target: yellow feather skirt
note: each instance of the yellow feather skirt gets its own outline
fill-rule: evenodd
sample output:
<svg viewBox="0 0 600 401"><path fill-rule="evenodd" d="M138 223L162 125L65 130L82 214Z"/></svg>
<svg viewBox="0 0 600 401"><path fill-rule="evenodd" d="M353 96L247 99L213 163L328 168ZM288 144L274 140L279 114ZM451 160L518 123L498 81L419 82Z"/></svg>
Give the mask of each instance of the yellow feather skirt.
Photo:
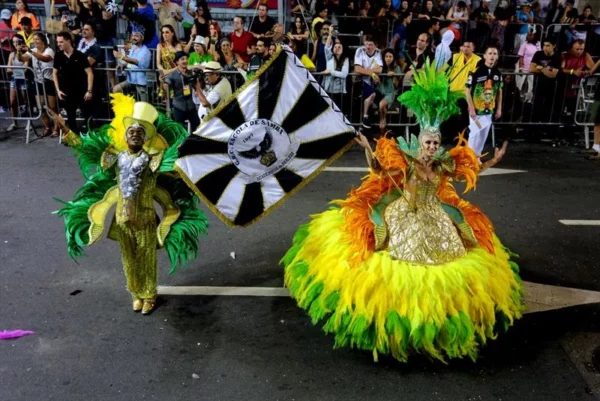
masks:
<svg viewBox="0 0 600 401"><path fill-rule="evenodd" d="M468 249L467 254L449 262L435 265L422 265L392 259L387 251L371 252L364 260L356 262L355 251L343 229L344 215L336 208L314 216L311 222L301 227L295 235L293 246L282 259L285 270L285 283L296 302L309 313L314 324L323 323L323 331L335 335L335 347L353 347L373 352L376 361L379 353L388 354L401 361L406 361L409 354L418 353L443 361L468 356L475 361L479 346L496 337L498 332L506 329L523 314L522 293L517 264L511 260L512 255L494 234L493 239L494 253L489 252L480 247Z"/></svg>

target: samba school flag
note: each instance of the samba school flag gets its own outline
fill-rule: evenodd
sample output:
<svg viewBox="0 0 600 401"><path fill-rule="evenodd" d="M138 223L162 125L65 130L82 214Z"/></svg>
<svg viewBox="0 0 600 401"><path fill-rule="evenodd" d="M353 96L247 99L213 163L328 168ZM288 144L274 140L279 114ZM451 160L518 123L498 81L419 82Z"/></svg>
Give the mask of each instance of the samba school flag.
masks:
<svg viewBox="0 0 600 401"><path fill-rule="evenodd" d="M279 46L275 54L238 91L206 117L196 132L179 147L179 158L176 162L176 167L186 182L207 205L229 226L249 226L283 203L352 145L355 131L337 107L287 46Z"/></svg>

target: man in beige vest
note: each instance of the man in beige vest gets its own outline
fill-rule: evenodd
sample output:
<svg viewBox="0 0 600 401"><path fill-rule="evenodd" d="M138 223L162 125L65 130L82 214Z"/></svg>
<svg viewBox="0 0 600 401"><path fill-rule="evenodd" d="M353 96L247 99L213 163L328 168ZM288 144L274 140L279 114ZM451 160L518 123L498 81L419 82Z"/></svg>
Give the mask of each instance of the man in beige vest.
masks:
<svg viewBox="0 0 600 401"><path fill-rule="evenodd" d="M197 92L197 96L200 101L200 105L198 111L198 115L201 123L206 116L213 110L232 95L232 91L230 83L227 79L223 77L221 73L222 69L220 63L212 61L206 63L203 69L205 76L205 83L209 85L209 87Z"/></svg>

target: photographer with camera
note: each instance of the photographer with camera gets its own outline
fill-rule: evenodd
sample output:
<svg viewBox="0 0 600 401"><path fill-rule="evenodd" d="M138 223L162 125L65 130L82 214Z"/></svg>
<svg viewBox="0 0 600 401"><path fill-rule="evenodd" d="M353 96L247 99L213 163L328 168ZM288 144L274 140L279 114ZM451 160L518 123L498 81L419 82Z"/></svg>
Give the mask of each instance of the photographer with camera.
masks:
<svg viewBox="0 0 600 401"><path fill-rule="evenodd" d="M224 78L221 73L222 72L222 68L219 62L211 61L212 62L207 62L204 68L204 79L199 81L201 90L197 90L197 95L200 101L200 105L198 111L198 116L201 122L208 114L222 102L229 98L232 94L231 84L228 79Z"/></svg>
<svg viewBox="0 0 600 401"><path fill-rule="evenodd" d="M183 123L187 120L189 121L193 131L199 126L199 120L196 108L192 96L193 90L200 91L200 81L202 77L202 72L200 69L188 70L188 58L186 53L182 51L178 51L173 58L176 65L176 69L165 77L165 82L169 88L173 90L173 118L176 122Z"/></svg>

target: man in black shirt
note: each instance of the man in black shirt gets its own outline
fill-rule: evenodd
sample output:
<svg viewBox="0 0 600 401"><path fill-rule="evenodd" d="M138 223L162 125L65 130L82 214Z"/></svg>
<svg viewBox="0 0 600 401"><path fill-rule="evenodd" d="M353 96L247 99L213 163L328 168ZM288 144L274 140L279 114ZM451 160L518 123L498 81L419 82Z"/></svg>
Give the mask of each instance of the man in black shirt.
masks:
<svg viewBox="0 0 600 401"><path fill-rule="evenodd" d="M60 51L56 53L54 60L53 73L53 78L59 101L63 104L67 114L69 127L74 128L75 132L79 132L76 117L77 107L81 110L85 122L84 126L87 124L92 112L91 105L94 78L93 73L87 58L84 54L73 47L72 38L70 32L62 32L57 35L57 44Z"/></svg>
<svg viewBox="0 0 600 401"><path fill-rule="evenodd" d="M530 72L536 75L536 81L534 85L534 103L532 121L537 122L551 123L559 121L562 107L562 97L556 93L557 87L557 76L561 66L561 57L556 51L556 46L549 38L543 41L543 50L535 52L530 65ZM551 131L555 131L556 127L548 126L543 128L545 128L547 135Z"/></svg>
<svg viewBox="0 0 600 401"><path fill-rule="evenodd" d="M256 45L256 53L252 57L250 61L248 74L247 76L248 78L256 73L269 57L268 52L269 47L271 42L266 39L262 38L257 40Z"/></svg>
<svg viewBox="0 0 600 401"><path fill-rule="evenodd" d="M472 12L470 16L472 20L476 21L476 28L473 34L476 42L476 48L482 49L486 47L489 37L491 33L491 23L493 19L493 15L489 7L491 0L482 0L481 5Z"/></svg>
<svg viewBox="0 0 600 401"><path fill-rule="evenodd" d="M258 18L254 18L251 22L249 30L255 38L261 38L266 37L268 33L272 30L276 22L272 17L268 16L268 8L266 4L261 4L258 8Z"/></svg>
<svg viewBox="0 0 600 401"><path fill-rule="evenodd" d="M474 151L477 156L481 156L486 141L492 124L492 114L496 119L500 119L502 114L502 95L503 79L500 70L495 66L498 59L498 49L492 45L486 49L483 57L484 63L479 65L477 69L469 75L465 92L470 116L469 135L468 141L470 146Z"/></svg>

